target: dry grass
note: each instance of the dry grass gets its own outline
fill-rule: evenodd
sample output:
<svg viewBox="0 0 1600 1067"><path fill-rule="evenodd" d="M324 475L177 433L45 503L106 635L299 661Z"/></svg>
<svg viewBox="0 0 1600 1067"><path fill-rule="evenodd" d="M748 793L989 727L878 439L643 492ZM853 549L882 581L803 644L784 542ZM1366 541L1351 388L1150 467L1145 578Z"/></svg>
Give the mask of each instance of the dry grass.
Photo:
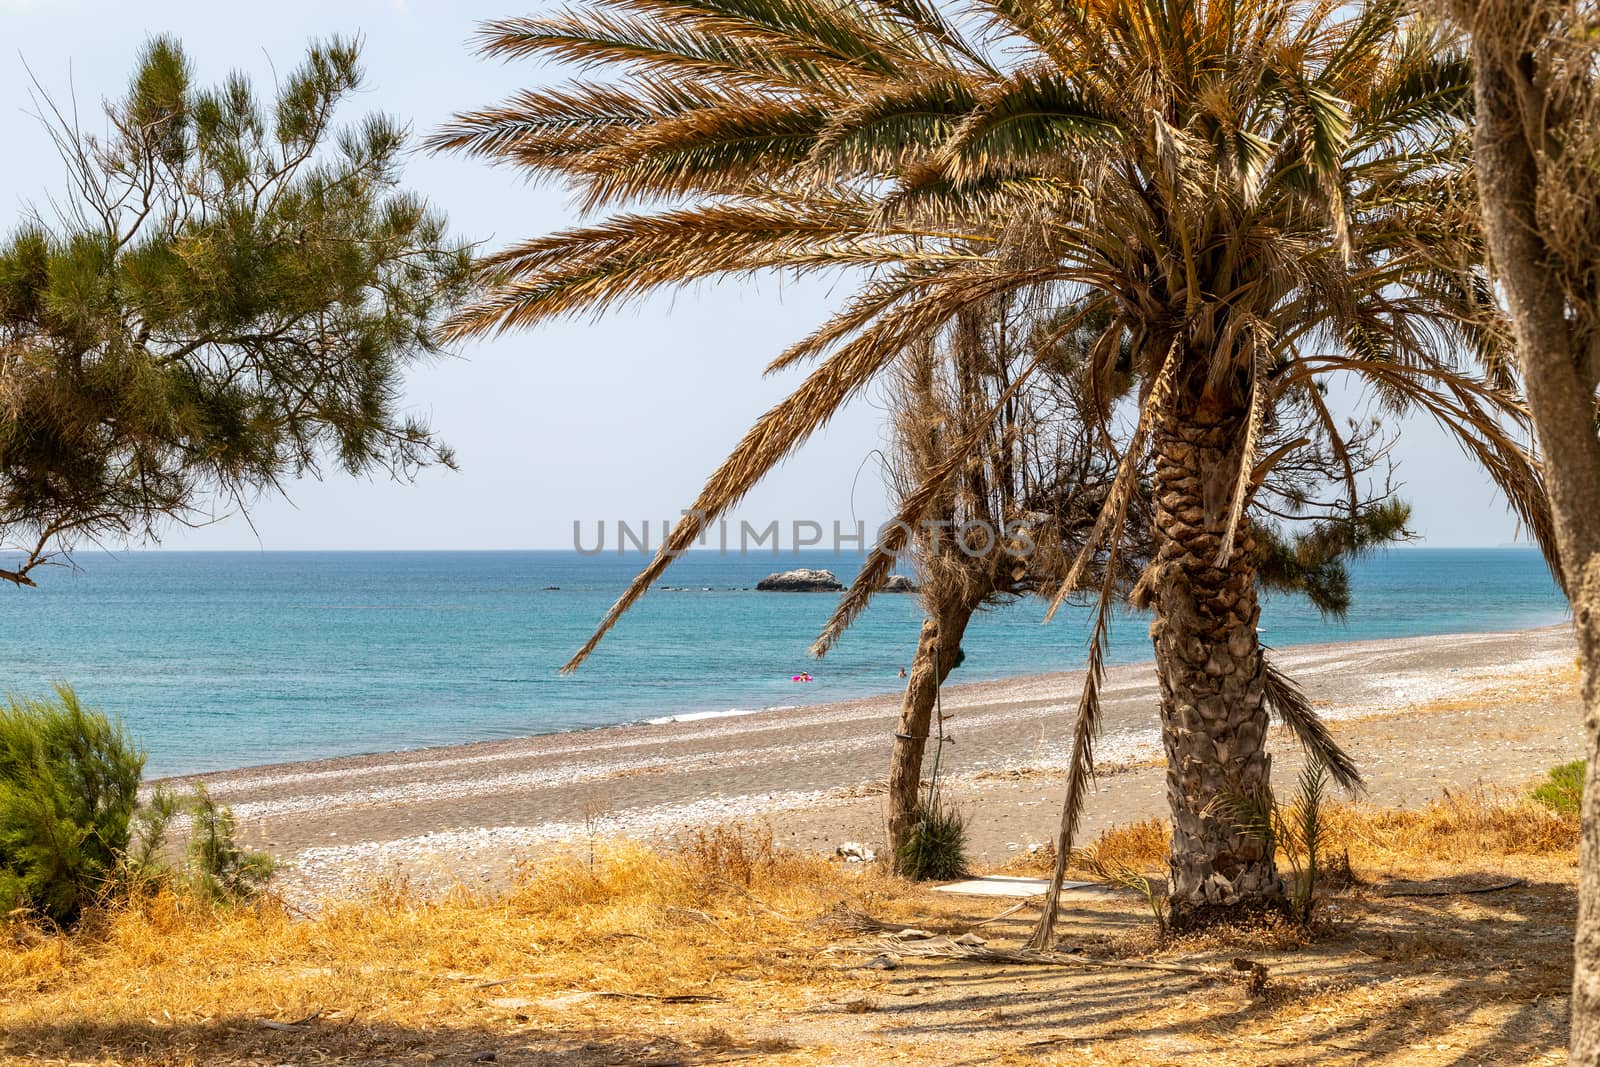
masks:
<svg viewBox="0 0 1600 1067"><path fill-rule="evenodd" d="M1362 806L1337 805L1329 808L1326 819L1335 845L1348 848L1353 862L1380 868L1398 863L1429 868L1531 857L1552 857L1575 864L1579 829L1577 816L1558 814L1518 792L1481 787L1462 791L1451 791L1417 809L1378 809Z"/></svg>
<svg viewBox="0 0 1600 1067"><path fill-rule="evenodd" d="M1482 787L1449 792L1417 809L1385 809L1362 804L1328 804L1323 811L1328 855L1348 855L1352 864L1377 870L1399 867L1432 869L1471 862L1513 860L1517 857L1555 857L1562 863L1575 862L1579 828L1575 813L1557 813L1521 792ZM1165 871L1171 833L1164 819L1149 819L1108 829L1092 845L1101 862L1153 875ZM1006 867L1013 872L1046 873L1054 867L1054 847L1048 844L1033 853L1013 859ZM1069 865L1069 875L1086 876L1089 870L1075 862Z"/></svg>
<svg viewBox="0 0 1600 1067"><path fill-rule="evenodd" d="M815 919L848 910L934 930L967 930L1001 909L995 902L934 895L877 873L773 848L769 838L735 829L709 830L662 851L625 843L605 846L592 864L580 856L523 868L506 894L424 900L397 884L306 919L278 904L221 912L166 894L103 916L74 936L49 936L18 926L0 947L0 1053L33 1061L109 1064L464 1062L492 1050L498 1063L602 1064L955 1062L1406 1064L1534 1062L1559 1048L1573 897L1576 822L1507 793L1454 793L1413 812L1334 807L1329 828L1368 883L1331 898L1331 923L1313 942L1287 931L1260 931L1156 945L1141 901L1120 897L1074 908L1061 927L1068 944L1112 962L1134 954L1221 966L1243 953L1272 969L1267 997L1174 974L904 959L892 972L859 967L880 951L876 938ZM1382 898L1371 881L1500 871L1511 864L1531 883L1514 892L1437 898ZM1104 858L1152 872L1164 866L1165 826L1153 820L1111 830L1098 844ZM1032 920L1027 913L976 928L995 945L1019 944ZM264 1027L317 1014L299 1030Z"/></svg>
<svg viewBox="0 0 1600 1067"><path fill-rule="evenodd" d="M723 829L695 835L668 851L623 843L604 849L592 866L579 857L523 869L507 894L481 899L460 891L436 903L420 901L404 885L379 886L364 900L333 905L310 921L273 902L238 910L216 910L167 893L104 915L74 937L46 937L21 928L0 955L0 1051L99 1062L160 1064L309 1056L418 1058L501 1047L509 1040L562 1052L543 1037L570 1030L578 1019L597 1033L622 1024L645 1045L655 1039L645 1024L660 1002L590 994L630 993L648 997L711 996L737 1001L790 988L827 988L839 974L794 944L798 922L845 903L860 910L892 911L886 881L872 871L846 874L830 863L774 849L765 837ZM782 1036L758 1032L735 1038L720 1030L714 1041L674 1035L710 1055L747 1047L774 1048ZM592 1052L568 1049L571 1063L612 1062L621 1054L603 1039ZM268 1029L258 1020L293 1021L319 1012L316 1023L302 1032Z"/></svg>

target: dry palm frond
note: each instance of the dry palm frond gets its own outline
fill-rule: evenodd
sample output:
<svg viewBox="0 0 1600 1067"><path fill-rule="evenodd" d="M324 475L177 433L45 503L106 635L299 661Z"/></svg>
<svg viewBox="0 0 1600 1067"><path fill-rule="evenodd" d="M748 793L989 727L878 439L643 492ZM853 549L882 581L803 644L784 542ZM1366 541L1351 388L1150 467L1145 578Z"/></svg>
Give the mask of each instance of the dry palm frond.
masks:
<svg viewBox="0 0 1600 1067"><path fill-rule="evenodd" d="M1140 408L1138 422L1122 459L1111 492L1101 510L1092 531L1084 541L1079 554L1063 579L1046 615L1047 622L1072 592L1093 555L1110 536L1113 550L1135 489L1146 440L1155 421L1165 408L1178 362L1176 358L1178 343L1175 339Z"/></svg>
<svg viewBox="0 0 1600 1067"><path fill-rule="evenodd" d="M1245 436L1239 447L1240 457L1238 467L1234 477L1227 519L1215 558L1214 566L1223 567L1232 555L1239 524L1245 513L1250 494L1255 484L1254 474L1258 449L1265 419L1268 392L1265 347L1257 343L1256 358L1251 362L1249 404Z"/></svg>
<svg viewBox="0 0 1600 1067"><path fill-rule="evenodd" d="M1010 372L1009 380L980 411L964 413L971 421L970 427L945 448L943 455L923 470L915 487L903 494L899 509L823 628L810 650L812 656L824 656L862 613L887 580L896 559L911 547L911 536L932 513L935 506L957 477L965 472L991 441L995 426L1051 355L1051 348L1103 309L1101 301L1089 301L1052 326L1021 366ZM995 534L1008 517L991 510L978 517ZM992 558L986 566L994 567Z"/></svg>
<svg viewBox="0 0 1600 1067"><path fill-rule="evenodd" d="M1115 578L1114 566L1108 566L1099 597L1089 649L1085 680L1077 710L1060 826L1056 843L1056 864L1042 914L1027 944L1036 950L1047 950L1053 943L1059 898L1094 769L1093 746L1099 732L1101 715L1100 690L1104 675L1104 653L1108 638ZM1119 526L1126 520L1126 496L1117 521ZM1113 563L1116 549L1113 541Z"/></svg>
<svg viewBox="0 0 1600 1067"><path fill-rule="evenodd" d="M1353 759L1333 738L1327 727L1299 686L1267 658L1263 656L1263 673L1265 700L1272 710L1295 735L1310 758L1314 759L1346 790L1354 791L1363 787L1363 780Z"/></svg>

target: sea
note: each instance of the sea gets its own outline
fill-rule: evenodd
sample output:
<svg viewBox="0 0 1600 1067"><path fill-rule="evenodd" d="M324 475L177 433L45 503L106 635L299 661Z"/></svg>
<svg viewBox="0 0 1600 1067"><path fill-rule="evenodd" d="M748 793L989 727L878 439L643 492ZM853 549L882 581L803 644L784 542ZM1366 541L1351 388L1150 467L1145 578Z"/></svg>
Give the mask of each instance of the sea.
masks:
<svg viewBox="0 0 1600 1067"><path fill-rule="evenodd" d="M826 567L848 583L863 560L829 552L738 555L699 551L682 556L575 675L562 676L558 668L581 644L645 559L636 553L587 555L572 551L438 552L149 552L78 555L73 568L46 568L36 589L3 588L11 636L0 662L0 689L37 694L58 682L71 684L86 703L120 719L148 754L147 775L157 776L600 727L731 715L897 691L914 650L921 616L916 596L882 594L832 653L816 661L806 651L836 601L833 595L755 592L759 578L792 567ZM1356 563L1352 573L1353 607L1343 620L1325 619L1303 599L1270 595L1263 606L1262 637L1270 646L1518 629L1566 620L1566 605L1537 552L1528 548L1450 549L1410 547L1389 550ZM984 612L970 625L955 683L1080 668L1088 638L1087 608L1066 609L1043 625L1044 604L1032 599ZM1149 660L1148 619L1129 611L1113 623L1111 662Z"/></svg>

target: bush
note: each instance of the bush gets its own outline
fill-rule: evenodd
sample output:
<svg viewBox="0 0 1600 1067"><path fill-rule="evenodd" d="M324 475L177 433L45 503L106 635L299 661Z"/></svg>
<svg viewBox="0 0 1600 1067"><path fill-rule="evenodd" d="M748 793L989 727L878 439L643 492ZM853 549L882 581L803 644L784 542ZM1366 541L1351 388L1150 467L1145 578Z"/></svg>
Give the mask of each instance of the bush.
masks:
<svg viewBox="0 0 1600 1067"><path fill-rule="evenodd" d="M129 828L145 758L122 728L97 711L84 708L72 688L58 684L53 699L8 697L0 713L0 916L25 908L62 925L74 921L114 874L129 842Z"/></svg>
<svg viewBox="0 0 1600 1067"><path fill-rule="evenodd" d="M254 897L271 877L275 864L268 854L247 851L237 843L235 819L231 808L219 806L201 784L195 784L189 806L192 824L187 854L187 870L190 886L204 899L219 902L240 902Z"/></svg>
<svg viewBox="0 0 1600 1067"><path fill-rule="evenodd" d="M945 880L963 877L968 873L964 820L956 810L937 800L930 806L925 806L918 812L918 821L896 855L898 873L914 880Z"/></svg>
<svg viewBox="0 0 1600 1067"><path fill-rule="evenodd" d="M1531 792L1533 799L1558 814L1577 817L1580 813L1586 770L1586 760L1577 760L1552 768L1548 773L1546 779Z"/></svg>

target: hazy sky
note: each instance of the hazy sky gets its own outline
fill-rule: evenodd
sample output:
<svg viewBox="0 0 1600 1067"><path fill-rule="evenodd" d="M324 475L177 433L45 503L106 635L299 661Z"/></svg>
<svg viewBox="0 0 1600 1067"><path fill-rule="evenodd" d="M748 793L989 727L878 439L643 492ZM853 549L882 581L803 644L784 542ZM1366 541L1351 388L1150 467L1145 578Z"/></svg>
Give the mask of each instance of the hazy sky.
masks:
<svg viewBox="0 0 1600 1067"><path fill-rule="evenodd" d="M751 421L797 383L797 376L763 380L760 368L786 344L813 326L846 291L767 280L689 290L599 322L569 322L466 347L455 358L411 373L406 396L458 452L460 472L431 471L412 486L338 477L291 486L292 501L264 498L251 511L253 526L235 515L200 530L172 530L163 541L169 548L570 548L573 521L663 519L677 514ZM9 222L63 187L63 171L30 104L27 67L59 103L75 98L84 120L97 118L100 99L123 91L140 42L152 33L176 34L206 82L242 68L269 94L272 71L296 64L308 39L337 33L362 35L369 88L343 114L383 109L429 132L456 110L488 104L541 77L535 65L487 63L470 54L468 38L478 20L527 12L517 4L280 0L258 4L67 0L0 0L0 143L8 146L0 175L0 217ZM880 404L860 399L749 498L740 513L758 525L799 518L877 523L887 514L874 451L882 442ZM1408 425L1398 454L1404 496L1415 504L1415 527L1431 545L1492 545L1512 540L1515 524L1487 480L1430 423ZM530 189L512 173L458 158L417 155L405 180L447 212L457 233L496 244L560 227L576 218L560 189Z"/></svg>

